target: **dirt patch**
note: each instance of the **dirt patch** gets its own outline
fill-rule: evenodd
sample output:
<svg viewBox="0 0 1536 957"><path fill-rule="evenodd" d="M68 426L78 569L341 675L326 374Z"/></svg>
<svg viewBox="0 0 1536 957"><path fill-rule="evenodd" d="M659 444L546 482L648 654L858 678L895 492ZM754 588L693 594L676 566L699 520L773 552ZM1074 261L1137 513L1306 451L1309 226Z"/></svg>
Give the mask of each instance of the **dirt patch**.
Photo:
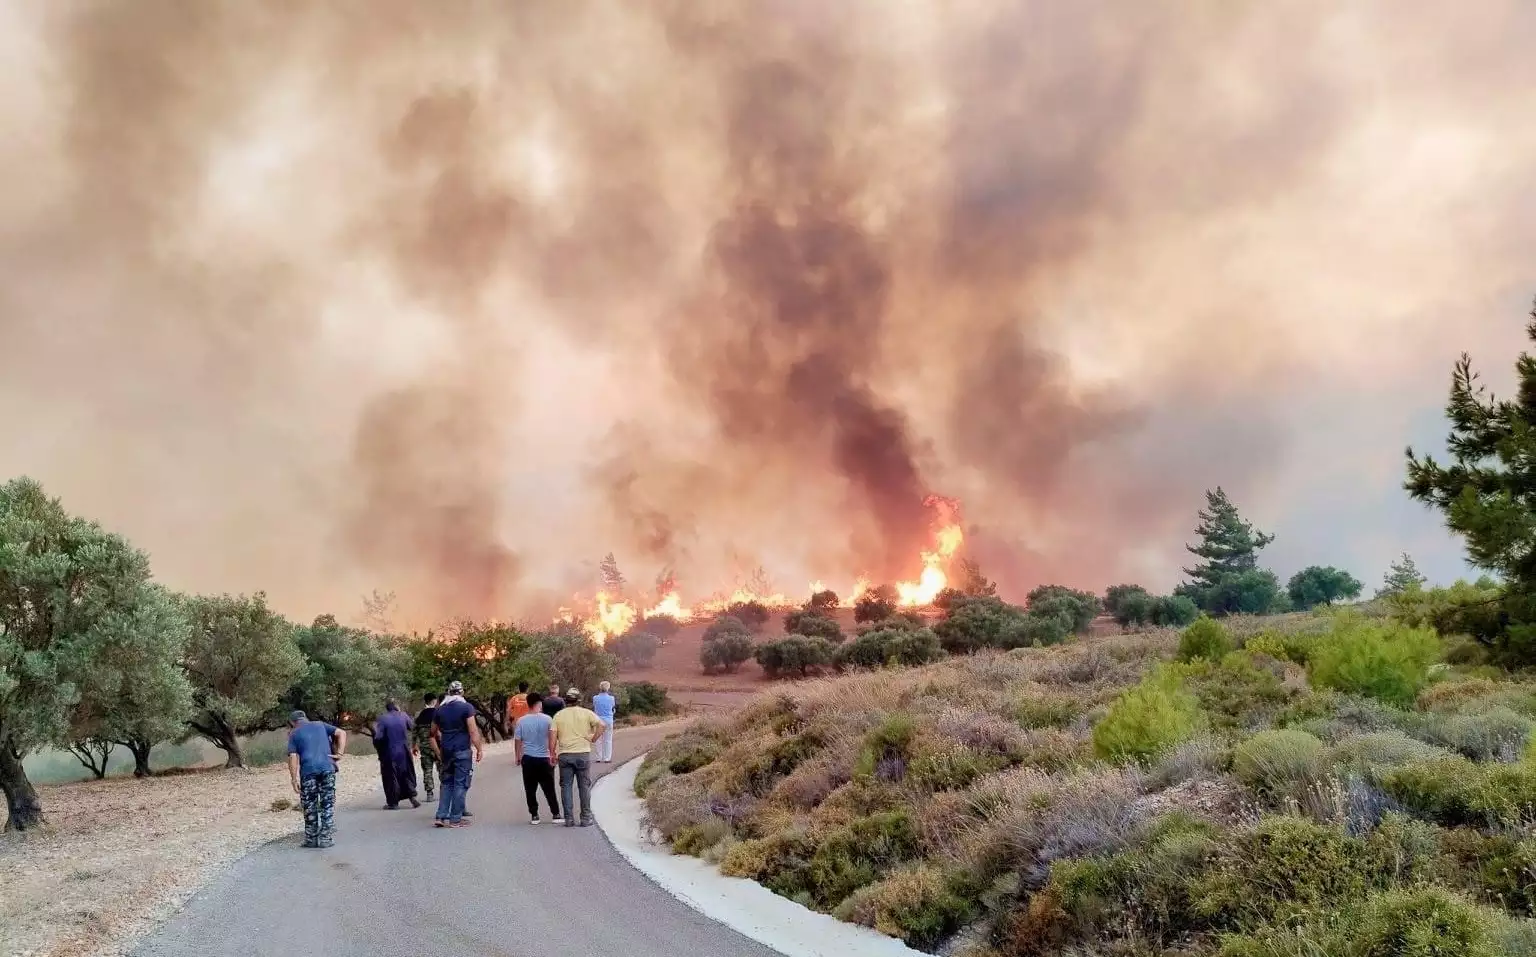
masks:
<svg viewBox="0 0 1536 957"><path fill-rule="evenodd" d="M245 771L216 770L139 780L122 778L38 788L53 830L45 833L3 836L0 845L0 954L36 957L119 954L170 914L214 875L254 847L271 840L302 833L302 817L295 809L273 810L275 802L294 798L285 766ZM344 762L338 781L338 804L348 804L379 787L376 762L354 757Z"/></svg>

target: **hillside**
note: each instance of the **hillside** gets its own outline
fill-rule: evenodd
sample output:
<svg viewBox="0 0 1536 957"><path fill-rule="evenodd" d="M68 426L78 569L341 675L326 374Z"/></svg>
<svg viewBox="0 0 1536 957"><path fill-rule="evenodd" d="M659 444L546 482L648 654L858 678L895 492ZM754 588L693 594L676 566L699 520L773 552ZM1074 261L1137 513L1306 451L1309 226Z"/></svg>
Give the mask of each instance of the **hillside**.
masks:
<svg viewBox="0 0 1536 957"><path fill-rule="evenodd" d="M1536 767L1522 759L1536 716L1536 684L1433 664L1440 643L1432 633L1359 617L1294 616L1249 635L1200 632L1185 641L1186 664L1175 663L1178 632L1095 638L1063 646L952 658L939 664L779 685L733 716L707 716L651 753L637 781L652 826L679 852L698 855L806 905L937 951L979 957L1045 954L1246 957L1536 954L1536 839Z"/></svg>

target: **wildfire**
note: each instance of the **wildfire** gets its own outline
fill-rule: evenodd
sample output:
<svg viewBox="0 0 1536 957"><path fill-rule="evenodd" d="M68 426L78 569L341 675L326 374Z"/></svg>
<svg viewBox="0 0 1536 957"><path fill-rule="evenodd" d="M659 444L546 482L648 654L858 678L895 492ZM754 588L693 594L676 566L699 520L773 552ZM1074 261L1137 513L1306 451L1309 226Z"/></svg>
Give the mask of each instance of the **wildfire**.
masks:
<svg viewBox="0 0 1536 957"><path fill-rule="evenodd" d="M664 581L658 580L658 601L641 612L635 603L600 592L589 602L576 597L576 606L588 609L581 613L562 607L554 618L555 622L578 623L595 644L602 645L608 640L625 634L644 618L668 616L682 622L724 611L733 604L754 602L775 610L798 607L800 602L780 593L766 594L747 586L739 586L728 594L720 593L698 602L692 607L683 604L673 578L668 573ZM931 604L948 583L948 566L964 542L963 530L958 520L958 502L939 496L928 496L923 504L935 512L932 549L919 552L922 569L916 581L897 582L895 586L898 606L909 608L923 607ZM849 590L838 593L840 607L852 607L872 585L867 578L860 577ZM818 580L810 583L810 594L827 590L825 582Z"/></svg>

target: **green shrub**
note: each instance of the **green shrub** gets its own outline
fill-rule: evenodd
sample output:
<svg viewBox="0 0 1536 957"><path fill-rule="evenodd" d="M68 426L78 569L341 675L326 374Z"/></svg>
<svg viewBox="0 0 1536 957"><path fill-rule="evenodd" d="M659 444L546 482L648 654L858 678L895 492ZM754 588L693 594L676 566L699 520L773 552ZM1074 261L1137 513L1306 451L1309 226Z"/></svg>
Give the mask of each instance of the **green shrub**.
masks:
<svg viewBox="0 0 1536 957"><path fill-rule="evenodd" d="M1281 637L1268 633L1261 633L1247 639L1243 644L1243 650L1256 655L1264 655L1277 660L1289 660L1286 644Z"/></svg>
<svg viewBox="0 0 1536 957"><path fill-rule="evenodd" d="M1364 695L1403 707L1411 706L1425 683L1430 665L1434 663L1439 651L1439 641L1433 630L1426 628L1411 628L1396 622L1367 620L1357 615L1340 615L1331 632L1319 639L1312 650L1309 662L1309 675L1314 686Z"/></svg>
<svg viewBox="0 0 1536 957"><path fill-rule="evenodd" d="M828 614L812 609L802 609L788 612L784 620L784 631L789 634L823 638L834 644L840 643L844 637L838 622Z"/></svg>
<svg viewBox="0 0 1536 957"><path fill-rule="evenodd" d="M1296 788L1314 780L1321 773L1324 745L1319 739L1303 731L1288 728L1262 731L1238 745L1232 753L1232 772L1244 783L1259 793L1275 795L1292 793Z"/></svg>
<svg viewBox="0 0 1536 957"><path fill-rule="evenodd" d="M1214 866L1197 880L1191 894L1195 911L1218 928L1249 930L1277 920L1286 922L1362 898L1378 879L1369 870L1370 859L1361 840L1348 837L1342 829L1297 817L1273 816L1262 819L1255 828L1228 836Z"/></svg>
<svg viewBox="0 0 1536 957"><path fill-rule="evenodd" d="M660 637L648 632L632 630L606 643L606 648L623 662L634 667L646 667L651 664L661 643Z"/></svg>
<svg viewBox="0 0 1536 957"><path fill-rule="evenodd" d="M745 632L725 631L710 639L706 633L706 640L702 642L699 657L705 674L720 670L733 672L743 663L752 658L755 650L751 636Z"/></svg>
<svg viewBox="0 0 1536 957"><path fill-rule="evenodd" d="M1359 920L1345 923L1341 935L1341 952L1362 957L1497 957L1498 953L1491 931L1490 915L1440 888L1391 889L1372 897L1361 910Z"/></svg>
<svg viewBox="0 0 1536 957"><path fill-rule="evenodd" d="M854 606L854 618L857 623L869 623L881 621L894 614L898 609L896 589L889 585L882 585L870 589L857 599Z"/></svg>
<svg viewBox="0 0 1536 957"><path fill-rule="evenodd" d="M974 908L967 896L957 893L939 869L925 864L893 873L877 883L860 888L835 909L834 914L839 919L870 927L881 933L900 939L915 948L928 949L934 947L961 927L974 914Z"/></svg>
<svg viewBox="0 0 1536 957"><path fill-rule="evenodd" d="M831 909L860 888L873 883L894 866L916 857L920 847L917 829L906 811L898 810L873 814L856 820L827 834L812 855L806 877L812 900L819 909Z"/></svg>
<svg viewBox="0 0 1536 957"><path fill-rule="evenodd" d="M756 660L770 678L786 675L808 676L812 671L832 665L835 649L831 642L824 638L811 638L798 635L791 636L757 646L754 653Z"/></svg>
<svg viewBox="0 0 1536 957"><path fill-rule="evenodd" d="M1081 701L1077 697L1061 694L1033 694L1018 701L1014 709L1014 718L1024 728L1065 728L1082 715L1084 709Z"/></svg>
<svg viewBox="0 0 1536 957"><path fill-rule="evenodd" d="M1234 652L1214 663L1201 657L1180 669L1184 684L1195 696L1217 730L1234 731L1270 723L1295 693L1286 687L1274 672L1255 663L1257 659L1245 652Z"/></svg>
<svg viewBox="0 0 1536 957"><path fill-rule="evenodd" d="M1212 662L1220 661L1234 649L1232 639L1221 624L1208 617L1201 617L1186 628L1181 635L1177 656L1180 661L1189 662L1202 658Z"/></svg>
<svg viewBox="0 0 1536 957"><path fill-rule="evenodd" d="M1522 916L1536 916L1536 839L1508 834L1484 834L1469 827L1442 831L1441 846L1446 859L1452 865L1449 879L1473 896Z"/></svg>
<svg viewBox="0 0 1536 957"><path fill-rule="evenodd" d="M1026 597L1026 609L1033 615L1044 618L1059 617L1065 619L1070 631L1086 635L1094 618L1100 613L1102 606L1097 595L1059 585L1041 585L1031 590Z"/></svg>
<svg viewBox="0 0 1536 957"><path fill-rule="evenodd" d="M665 688L652 682L632 682L621 686L618 690L620 714L632 714L658 716L672 713L674 707Z"/></svg>
<svg viewBox="0 0 1536 957"><path fill-rule="evenodd" d="M931 629L883 625L868 630L835 649L834 662L841 668L878 668L888 666L915 666L938 660L944 653L937 637Z"/></svg>
<svg viewBox="0 0 1536 957"><path fill-rule="evenodd" d="M984 754L966 747L951 744L944 748L921 751L908 763L904 780L912 785L936 792L963 790L979 778L1008 766L1008 758L997 754Z"/></svg>
<svg viewBox="0 0 1536 957"><path fill-rule="evenodd" d="M1205 726L1206 722L1196 698L1182 686L1177 669L1159 668L1150 673L1139 685L1121 695L1093 729L1093 741L1096 752L1102 757L1119 762L1148 760L1191 738Z"/></svg>
<svg viewBox="0 0 1536 957"><path fill-rule="evenodd" d="M856 775L863 777L878 775L898 780L905 774L906 764L912 756L912 745L917 733L916 721L910 714L898 712L885 717L882 722L866 734L855 768Z"/></svg>
<svg viewBox="0 0 1536 957"><path fill-rule="evenodd" d="M1525 749L1533 726L1532 720L1504 706L1495 706L1479 712L1448 715L1419 714L1418 736L1429 742L1458 752L1474 760L1516 760Z"/></svg>
<svg viewBox="0 0 1536 957"><path fill-rule="evenodd" d="M756 631L762 628L768 621L771 615L769 609L763 604L755 600L733 602L724 611L724 616L738 620L751 631Z"/></svg>
<svg viewBox="0 0 1536 957"><path fill-rule="evenodd" d="M1185 627L1196 621L1200 614L1200 609L1192 599L1184 595L1157 596L1153 601L1150 611L1150 624L1160 627Z"/></svg>
<svg viewBox="0 0 1536 957"><path fill-rule="evenodd" d="M1382 777L1382 788L1389 795L1420 816L1448 827L1468 826L1483 827L1521 827L1536 822L1536 766L1526 762L1518 764L1479 764L1458 757L1405 765Z"/></svg>
<svg viewBox="0 0 1536 957"><path fill-rule="evenodd" d="M969 654L985 648L1004 648L1008 634L1019 628L1027 617L1027 611L1017 606L1011 605L993 596L965 597L952 601L944 617L933 627L943 649L952 654Z"/></svg>
<svg viewBox="0 0 1536 957"><path fill-rule="evenodd" d="M1418 740L1396 730L1387 730L1346 737L1329 750L1326 763L1343 774L1358 777L1375 784L1388 771L1416 762L1425 762L1451 757L1449 752Z"/></svg>

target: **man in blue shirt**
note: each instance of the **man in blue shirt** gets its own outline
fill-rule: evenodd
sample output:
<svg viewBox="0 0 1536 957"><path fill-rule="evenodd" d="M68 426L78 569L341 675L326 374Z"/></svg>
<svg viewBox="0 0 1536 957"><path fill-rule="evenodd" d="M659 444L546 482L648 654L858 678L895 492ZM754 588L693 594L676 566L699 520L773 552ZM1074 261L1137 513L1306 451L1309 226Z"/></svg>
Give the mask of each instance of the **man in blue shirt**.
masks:
<svg viewBox="0 0 1536 957"><path fill-rule="evenodd" d="M434 824L438 827L469 827L465 803L472 779L473 764L483 758L483 743L476 719L476 709L464 698L464 688L461 682L453 681L433 717L432 743L441 763L442 777L439 801Z"/></svg>
<svg viewBox="0 0 1536 957"><path fill-rule="evenodd" d="M600 692L592 699L592 709L607 726L603 734L594 744L594 760L600 763L612 763L614 726L616 711L616 700L610 689L610 683L604 680L600 685Z"/></svg>
<svg viewBox="0 0 1536 957"><path fill-rule="evenodd" d="M347 736L345 731L323 722L310 722L304 711L293 711L290 716L291 731L288 741L288 762L293 790L300 796L304 818L305 840L303 846L307 848L332 847L334 798L337 761L344 755Z"/></svg>
<svg viewBox="0 0 1536 957"><path fill-rule="evenodd" d="M549 743L552 721L543 711L543 696L536 692L530 692L527 697L528 713L519 719L514 727L515 763L521 767L526 799L533 825L540 824L537 799L538 791L542 790L553 820L558 822L561 817L555 787L554 768L549 749Z"/></svg>

